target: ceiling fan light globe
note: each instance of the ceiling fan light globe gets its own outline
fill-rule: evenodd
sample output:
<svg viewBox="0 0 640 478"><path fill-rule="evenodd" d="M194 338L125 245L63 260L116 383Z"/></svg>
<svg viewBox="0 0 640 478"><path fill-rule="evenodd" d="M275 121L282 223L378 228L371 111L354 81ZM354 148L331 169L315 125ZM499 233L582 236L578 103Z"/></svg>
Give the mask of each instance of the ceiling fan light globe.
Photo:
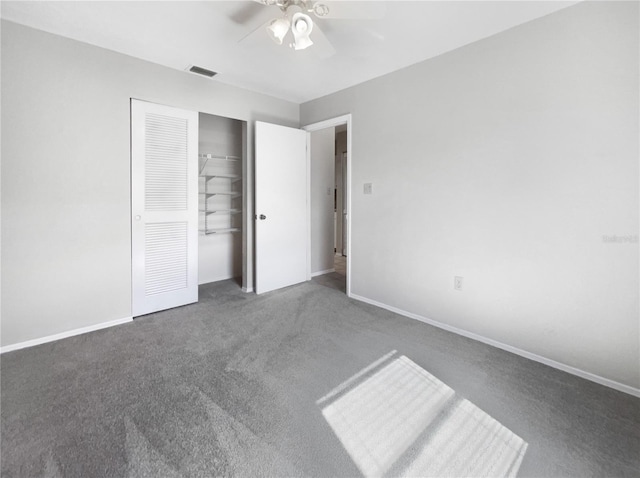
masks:
<svg viewBox="0 0 640 478"><path fill-rule="evenodd" d="M292 19L292 25L291 29L295 38L294 47L295 50L301 50L313 45L313 41L308 37L313 29L313 23L311 19L308 15L301 13L296 13Z"/></svg>
<svg viewBox="0 0 640 478"><path fill-rule="evenodd" d="M283 43L283 40L287 33L290 27L290 21L286 18L280 18L272 20L266 28L267 32L272 40L276 43L280 45Z"/></svg>
<svg viewBox="0 0 640 478"><path fill-rule="evenodd" d="M295 24L295 30L299 33L306 33L309 27L307 23L304 19L299 19Z"/></svg>
<svg viewBox="0 0 640 478"><path fill-rule="evenodd" d="M307 48L312 45L313 45L313 41L309 38L307 37L303 37L296 40L294 44L294 49L297 50L302 50Z"/></svg>

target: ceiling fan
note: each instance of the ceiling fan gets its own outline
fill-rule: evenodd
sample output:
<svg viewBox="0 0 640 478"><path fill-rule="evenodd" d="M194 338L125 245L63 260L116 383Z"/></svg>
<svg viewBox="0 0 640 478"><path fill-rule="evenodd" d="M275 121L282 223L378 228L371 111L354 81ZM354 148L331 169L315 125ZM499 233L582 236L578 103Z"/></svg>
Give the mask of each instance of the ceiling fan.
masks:
<svg viewBox="0 0 640 478"><path fill-rule="evenodd" d="M296 50L305 49L314 44L310 37L314 24L309 14L313 14L321 18L325 16L329 13L329 8L326 4L319 2L312 2L304 0L261 0L262 4L279 6L285 16L270 21L266 28L267 32L273 41L280 45L283 43L284 38L291 29L295 41L289 45ZM300 10L290 15L289 8L296 7Z"/></svg>
<svg viewBox="0 0 640 478"><path fill-rule="evenodd" d="M330 57L336 52L318 24L313 19L368 19L381 18L384 14L384 2L356 2L313 0L253 0L253 2L270 7L279 7L280 15L263 24L240 41L257 33L266 31L269 37L278 45L286 44L285 39L290 38L288 45L295 50L303 50L315 44L321 57Z"/></svg>

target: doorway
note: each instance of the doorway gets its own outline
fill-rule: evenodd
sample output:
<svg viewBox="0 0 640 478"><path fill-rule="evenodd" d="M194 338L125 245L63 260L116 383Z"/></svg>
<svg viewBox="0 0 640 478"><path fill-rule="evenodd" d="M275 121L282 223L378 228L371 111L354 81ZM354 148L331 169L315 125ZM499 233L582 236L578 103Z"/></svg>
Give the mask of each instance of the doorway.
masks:
<svg viewBox="0 0 640 478"><path fill-rule="evenodd" d="M199 112L198 154L199 226L198 247L199 251L198 280L199 285L231 279L243 286L243 244L242 240L243 224L243 192L244 188L243 167L245 153L244 134L246 123L240 120Z"/></svg>
<svg viewBox="0 0 640 478"><path fill-rule="evenodd" d="M334 227L335 231L334 246L334 268L336 273L344 277L346 282L346 260L347 256L346 245L346 225L347 219L346 196L347 183L346 179L348 155L347 150L347 130L346 125L336 126L335 135L335 198Z"/></svg>
<svg viewBox="0 0 640 478"><path fill-rule="evenodd" d="M308 158L309 164L309 216L310 227L308 252L309 256L309 277L325 284L343 291L350 297L350 278L351 274L350 257L350 199L351 195L350 182L351 114L309 125L302 128L310 133Z"/></svg>
<svg viewBox="0 0 640 478"><path fill-rule="evenodd" d="M245 196L246 122L139 100L131 98L131 167L132 313L134 317L197 302L199 284L234 278L242 286L246 280L243 247Z"/></svg>

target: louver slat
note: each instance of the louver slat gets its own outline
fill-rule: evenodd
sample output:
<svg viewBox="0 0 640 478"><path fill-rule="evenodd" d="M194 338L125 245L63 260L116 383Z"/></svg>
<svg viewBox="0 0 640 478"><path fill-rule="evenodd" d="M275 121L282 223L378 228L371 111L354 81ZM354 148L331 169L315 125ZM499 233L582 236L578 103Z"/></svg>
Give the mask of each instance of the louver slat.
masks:
<svg viewBox="0 0 640 478"><path fill-rule="evenodd" d="M184 119L171 117L153 113L147 113L145 127L145 148L146 152L145 171L145 209L149 211L186 210L188 201L187 173L188 143L188 121Z"/></svg>
<svg viewBox="0 0 640 478"><path fill-rule="evenodd" d="M187 222L169 223L146 224L145 229L145 262L146 266L145 287L146 296L186 288L188 283Z"/></svg>

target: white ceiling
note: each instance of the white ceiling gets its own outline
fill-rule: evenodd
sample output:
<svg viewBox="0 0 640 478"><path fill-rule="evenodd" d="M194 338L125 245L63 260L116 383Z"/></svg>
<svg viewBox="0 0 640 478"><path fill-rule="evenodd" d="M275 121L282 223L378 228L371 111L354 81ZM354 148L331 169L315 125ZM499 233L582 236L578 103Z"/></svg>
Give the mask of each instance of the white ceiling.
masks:
<svg viewBox="0 0 640 478"><path fill-rule="evenodd" d="M245 36L265 22L280 15L278 7L268 7L249 1L203 1L199 2L113 1L1 1L1 15L5 19L181 70L192 64L220 72L213 80L300 103L326 95L438 55L571 5L577 1L398 1L374 2L376 12L383 11L383 18L352 20L320 20L316 22L336 50L336 54L328 58L321 58L322 47L297 51L273 43L262 29L240 42ZM338 0L343 8L357 6L365 9L370 2L344 2ZM323 0L330 8L337 0Z"/></svg>

